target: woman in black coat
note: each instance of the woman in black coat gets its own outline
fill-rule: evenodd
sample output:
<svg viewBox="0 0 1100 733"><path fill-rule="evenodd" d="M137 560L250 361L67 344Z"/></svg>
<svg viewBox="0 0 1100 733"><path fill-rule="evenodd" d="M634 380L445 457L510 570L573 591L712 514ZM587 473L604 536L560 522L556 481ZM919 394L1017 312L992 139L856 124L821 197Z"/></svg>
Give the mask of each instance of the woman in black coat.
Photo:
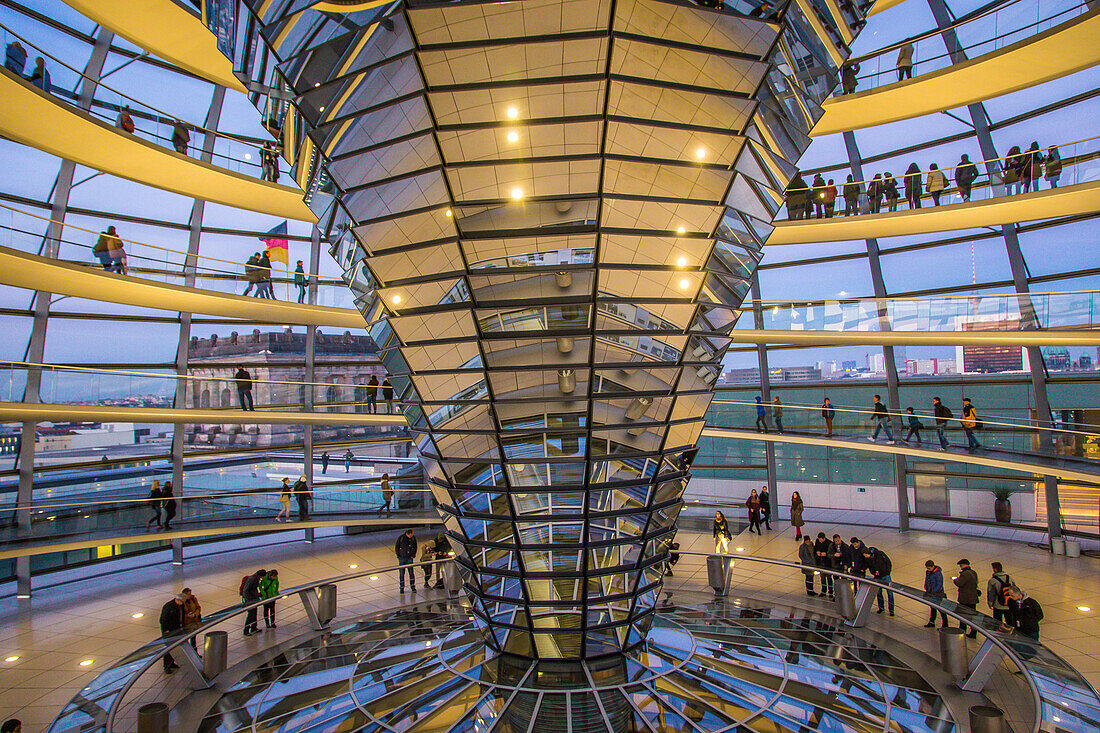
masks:
<svg viewBox="0 0 1100 733"><path fill-rule="evenodd" d="M163 499L164 518L164 529L168 530L171 529L170 524L171 520L176 516L177 510L177 504L176 500L173 496L173 488L170 481L166 481L161 491L161 495Z"/></svg>

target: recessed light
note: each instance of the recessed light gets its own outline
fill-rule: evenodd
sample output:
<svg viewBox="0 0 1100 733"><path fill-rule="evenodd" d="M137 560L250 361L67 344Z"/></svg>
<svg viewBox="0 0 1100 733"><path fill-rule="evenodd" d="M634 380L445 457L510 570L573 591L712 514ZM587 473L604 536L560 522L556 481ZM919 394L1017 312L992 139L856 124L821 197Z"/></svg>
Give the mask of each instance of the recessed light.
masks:
<svg viewBox="0 0 1100 733"><path fill-rule="evenodd" d="M322 107L319 107L319 112L323 112L322 113L325 111L325 107L324 106L320 106Z"/></svg>
<svg viewBox="0 0 1100 733"><path fill-rule="evenodd" d="M1077 607L1079 611L1085 612L1089 612L1091 611L1091 607L1082 605Z"/></svg>
<svg viewBox="0 0 1100 733"><path fill-rule="evenodd" d="M517 117L519 113L517 108L515 106L507 108L506 113L508 117L513 119Z"/></svg>
<svg viewBox="0 0 1100 733"><path fill-rule="evenodd" d="M445 213L446 216L448 217L452 217L453 215L452 209L448 208Z"/></svg>
<svg viewBox="0 0 1100 733"><path fill-rule="evenodd" d="M695 152L697 158L701 159L705 158L706 154L706 150L700 146Z"/></svg>
<svg viewBox="0 0 1100 733"><path fill-rule="evenodd" d="M244 158L245 160L249 160L249 162L252 158L252 157L251 153L245 153Z"/></svg>
<svg viewBox="0 0 1100 733"><path fill-rule="evenodd" d="M315 82L314 87L318 87L320 86L320 82Z"/></svg>
<svg viewBox="0 0 1100 733"><path fill-rule="evenodd" d="M391 302L396 305L400 303L402 299L400 295L395 295L391 298Z"/></svg>
<svg viewBox="0 0 1100 733"><path fill-rule="evenodd" d="M426 641L425 644L428 648L429 647L432 645L432 642L430 641Z"/></svg>
<svg viewBox="0 0 1100 733"><path fill-rule="evenodd" d="M144 617L144 613L140 612L139 612L132 614L131 618L135 619L139 619Z"/></svg>
<svg viewBox="0 0 1100 733"><path fill-rule="evenodd" d="M680 280L679 285L681 289L687 289L690 285L690 281L686 278Z"/></svg>
<svg viewBox="0 0 1100 733"><path fill-rule="evenodd" d="M518 141L519 137L518 133L514 131L510 131L507 135L507 141L514 143Z"/></svg>
<svg viewBox="0 0 1100 733"><path fill-rule="evenodd" d="M92 659L85 659L85 660L80 661L79 666L83 667L87 667L92 665L95 661Z"/></svg>
<svg viewBox="0 0 1100 733"><path fill-rule="evenodd" d="M678 234L683 234L686 232L686 228L684 226L680 226L676 229Z"/></svg>
<svg viewBox="0 0 1100 733"><path fill-rule="evenodd" d="M687 263L687 259L684 257L680 257L677 261L677 266L683 268L681 267L686 267Z"/></svg>
<svg viewBox="0 0 1100 733"><path fill-rule="evenodd" d="M3 660L8 663L12 663L17 661L21 658L17 655L13 655L8 657Z"/></svg>
<svg viewBox="0 0 1100 733"><path fill-rule="evenodd" d="M371 575L369 579L373 581L378 579L378 576L374 575Z"/></svg>
<svg viewBox="0 0 1100 733"><path fill-rule="evenodd" d="M738 552L742 552L744 551L744 547L737 547L736 550Z"/></svg>
<svg viewBox="0 0 1100 733"><path fill-rule="evenodd" d="M514 188L511 192L512 198L516 200L522 199L523 195L522 189L518 188Z"/></svg>
<svg viewBox="0 0 1100 733"><path fill-rule="evenodd" d="M349 567L350 569L354 569L353 570L358 568L358 565L356 564L350 564Z"/></svg>

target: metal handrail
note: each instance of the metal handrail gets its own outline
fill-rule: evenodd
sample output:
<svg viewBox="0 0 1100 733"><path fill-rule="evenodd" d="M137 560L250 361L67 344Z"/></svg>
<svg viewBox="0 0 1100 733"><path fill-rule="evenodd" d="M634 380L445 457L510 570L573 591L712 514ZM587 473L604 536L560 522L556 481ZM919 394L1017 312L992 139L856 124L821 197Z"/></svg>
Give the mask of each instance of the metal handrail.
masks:
<svg viewBox="0 0 1100 733"><path fill-rule="evenodd" d="M1034 733L1038 733L1043 722L1043 699L1029 666L1012 647L990 629L978 624L986 620L996 623L989 617L977 612L971 615L959 613L955 604L946 605L917 589L897 583L882 583L873 579L855 577L845 572L814 566L813 571L846 580L854 579L859 583L895 593L940 612L970 626L982 634L984 640L995 647L1021 671L1032 693L1035 715ZM217 612L185 634L160 647L160 651L133 672L121 690L114 695L107 717L106 731L111 731L121 705L136 681L165 655L210 629L232 618L268 603L270 598L257 602L235 606ZM440 565L454 560L433 560L350 573L299 586L280 592L281 597L317 590L322 585L337 584L371 575L392 572L403 567L421 567L425 565ZM808 568L798 563L735 553L720 555L727 558L786 568L801 573ZM1076 675L1078 681L1100 702L1100 697L1093 686L1057 655L1044 646L1043 649ZM679 551L680 555L706 557L716 554L690 551ZM152 642L141 649L156 646L158 642Z"/></svg>

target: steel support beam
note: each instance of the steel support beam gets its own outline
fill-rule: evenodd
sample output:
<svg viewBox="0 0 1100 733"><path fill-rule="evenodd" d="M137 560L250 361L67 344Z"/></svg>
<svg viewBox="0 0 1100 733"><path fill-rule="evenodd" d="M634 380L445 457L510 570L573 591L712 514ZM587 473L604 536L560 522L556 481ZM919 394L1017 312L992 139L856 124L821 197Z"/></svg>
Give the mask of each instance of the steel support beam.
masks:
<svg viewBox="0 0 1100 733"><path fill-rule="evenodd" d="M767 415L771 404L769 363L766 344L757 344L758 364L761 388L761 398ZM777 488L775 450L774 443L766 442L765 447L766 481L772 500L773 509L779 505L779 499ZM754 269L751 282L751 290L753 301L753 311L754 325L756 329L763 329L764 324L761 293L758 274Z"/></svg>
<svg viewBox="0 0 1100 733"><path fill-rule="evenodd" d="M310 254L308 271L313 274L308 287L307 297L309 305L315 305L317 301L318 283L318 274L320 266L320 258L321 226L319 222L312 227ZM306 424L303 433L303 474L309 487L314 488L313 453L313 424ZM317 326L306 326L305 381L311 385L316 382L315 355ZM305 391L305 403L302 407L303 411L310 412L314 409L314 386L309 386ZM311 543L315 540L315 529L306 527L304 534L305 541Z"/></svg>

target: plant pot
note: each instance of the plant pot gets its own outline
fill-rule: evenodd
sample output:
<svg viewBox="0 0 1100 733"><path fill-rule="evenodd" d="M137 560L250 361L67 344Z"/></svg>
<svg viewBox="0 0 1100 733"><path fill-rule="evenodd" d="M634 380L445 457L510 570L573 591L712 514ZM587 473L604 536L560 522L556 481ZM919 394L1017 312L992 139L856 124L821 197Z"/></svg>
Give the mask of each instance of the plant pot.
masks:
<svg viewBox="0 0 1100 733"><path fill-rule="evenodd" d="M1012 509L1010 499L996 499L994 508L995 516L995 520L999 523L1003 523L1007 524L1011 522L1012 516Z"/></svg>

